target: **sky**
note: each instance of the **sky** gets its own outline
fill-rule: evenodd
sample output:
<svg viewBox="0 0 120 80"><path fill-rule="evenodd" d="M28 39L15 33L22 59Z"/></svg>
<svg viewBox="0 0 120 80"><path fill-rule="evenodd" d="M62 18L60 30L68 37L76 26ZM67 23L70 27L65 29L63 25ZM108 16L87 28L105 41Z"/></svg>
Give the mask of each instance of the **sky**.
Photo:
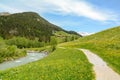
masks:
<svg viewBox="0 0 120 80"><path fill-rule="evenodd" d="M107 29L112 27L119 26L120 24L120 0L0 0L0 12L4 12L15 13L33 11L31 12L36 12L41 16L50 22L61 27L66 30L72 30L77 32L81 32L94 33Z"/></svg>

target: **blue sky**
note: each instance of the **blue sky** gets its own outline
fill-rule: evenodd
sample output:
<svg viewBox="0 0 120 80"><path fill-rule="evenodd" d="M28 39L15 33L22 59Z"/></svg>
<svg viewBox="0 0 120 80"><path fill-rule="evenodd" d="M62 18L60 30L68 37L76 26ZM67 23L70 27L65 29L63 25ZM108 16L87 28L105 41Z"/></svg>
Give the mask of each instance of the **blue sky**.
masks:
<svg viewBox="0 0 120 80"><path fill-rule="evenodd" d="M59 26L67 30L73 30L77 32L85 32L92 33L100 31L106 29L116 26L119 26L120 24L120 8L119 3L120 5L120 0L0 0L0 12L8 12L13 13L22 12L31 11L39 13L39 15L40 15L46 19L50 22Z"/></svg>

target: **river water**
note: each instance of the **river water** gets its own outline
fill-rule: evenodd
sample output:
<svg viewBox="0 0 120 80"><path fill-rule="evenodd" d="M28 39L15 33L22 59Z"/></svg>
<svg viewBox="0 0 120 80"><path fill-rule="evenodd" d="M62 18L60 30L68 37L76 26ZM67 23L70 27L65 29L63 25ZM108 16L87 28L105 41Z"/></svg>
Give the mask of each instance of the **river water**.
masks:
<svg viewBox="0 0 120 80"><path fill-rule="evenodd" d="M33 52L31 53L27 53L27 56L21 58L11 61L4 62L0 64L0 70L3 70L15 67L26 64L30 62L36 61L41 59L46 56L44 53L41 53Z"/></svg>

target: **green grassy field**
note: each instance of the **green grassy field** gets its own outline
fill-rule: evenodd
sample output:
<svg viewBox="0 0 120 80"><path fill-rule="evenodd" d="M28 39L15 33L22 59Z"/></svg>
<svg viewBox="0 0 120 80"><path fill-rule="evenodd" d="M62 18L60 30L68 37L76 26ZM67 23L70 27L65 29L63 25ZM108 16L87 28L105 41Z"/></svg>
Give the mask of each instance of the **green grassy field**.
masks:
<svg viewBox="0 0 120 80"><path fill-rule="evenodd" d="M80 51L76 49L66 48L68 49L57 48L57 50L56 50L52 53L51 53L46 57L41 60L31 63L15 68L4 71L1 71L0 74L0 79L5 80L94 80L94 74L92 70L92 66L88 61L85 55Z"/></svg>
<svg viewBox="0 0 120 80"><path fill-rule="evenodd" d="M96 34L90 35L92 36L87 36L76 41L65 43L58 46L61 46L72 47L81 48L85 48L90 50L100 56L103 60L107 62L110 67L120 74L120 27L116 27L111 29L110 29L100 32Z"/></svg>

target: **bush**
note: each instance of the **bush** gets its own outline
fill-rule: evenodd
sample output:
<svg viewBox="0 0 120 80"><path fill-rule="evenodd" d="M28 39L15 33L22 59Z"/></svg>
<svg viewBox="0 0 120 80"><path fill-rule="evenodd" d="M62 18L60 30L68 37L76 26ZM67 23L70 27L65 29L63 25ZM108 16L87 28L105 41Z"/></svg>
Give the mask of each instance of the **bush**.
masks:
<svg viewBox="0 0 120 80"><path fill-rule="evenodd" d="M52 36L50 40L50 43L52 51L54 51L56 49L57 43L57 38L56 40L55 36Z"/></svg>
<svg viewBox="0 0 120 80"><path fill-rule="evenodd" d="M16 45L9 45L5 44L5 39L4 41L1 37L0 40L0 63L4 61L10 60L13 59L24 56L26 55L26 51L24 50L22 50L18 49ZM13 41L13 43L16 43L18 39L15 41ZM9 44L10 44L10 43L9 42ZM12 43L12 42L11 42L11 43Z"/></svg>
<svg viewBox="0 0 120 80"><path fill-rule="evenodd" d="M24 37L13 37L13 38L6 40L6 43L9 45L15 45L19 48L31 48L40 47L44 46L43 43L36 40L31 40L27 39Z"/></svg>
<svg viewBox="0 0 120 80"><path fill-rule="evenodd" d="M0 48L0 63L4 61L5 61L13 59L24 56L26 55L26 51L22 50L19 50L16 46L12 45L14 46L9 46L5 45L7 46L5 47Z"/></svg>

